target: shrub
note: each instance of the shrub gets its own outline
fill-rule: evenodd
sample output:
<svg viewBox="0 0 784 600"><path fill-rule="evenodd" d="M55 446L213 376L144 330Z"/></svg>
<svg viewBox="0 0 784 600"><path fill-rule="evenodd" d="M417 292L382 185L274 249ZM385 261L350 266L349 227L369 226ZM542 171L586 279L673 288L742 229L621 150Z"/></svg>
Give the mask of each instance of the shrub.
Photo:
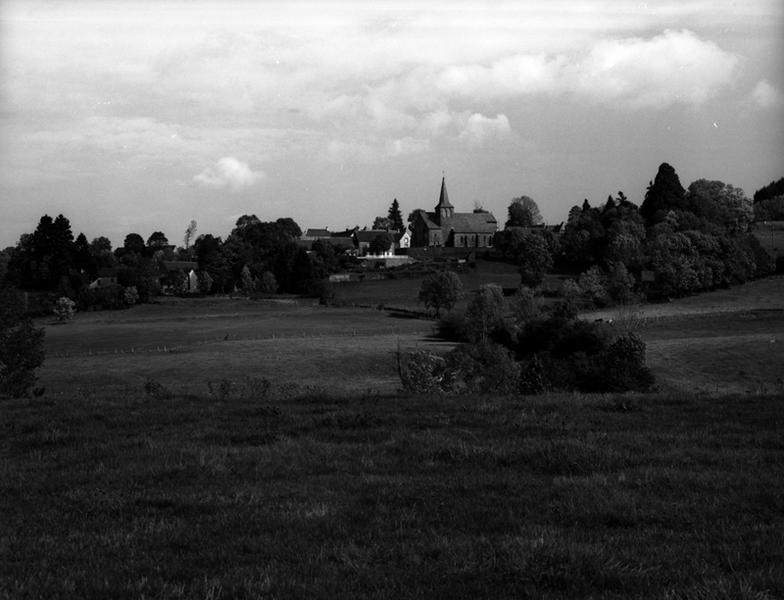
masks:
<svg viewBox="0 0 784 600"><path fill-rule="evenodd" d="M550 385L545 368L541 359L537 353L531 359L521 370L520 383L519 387L522 394L531 395L537 395L543 393L549 389Z"/></svg>
<svg viewBox="0 0 784 600"><path fill-rule="evenodd" d="M465 342L469 341L466 326L465 314L456 311L448 314L440 318L437 324L438 335L443 339L456 342Z"/></svg>
<svg viewBox="0 0 784 600"><path fill-rule="evenodd" d="M398 351L398 370L403 386L406 391L420 394L433 393L441 391L445 373L445 362L444 358L423 350L418 350L402 358Z"/></svg>
<svg viewBox="0 0 784 600"><path fill-rule="evenodd" d="M156 400L166 400L172 398L173 394L170 390L157 380L148 377L145 382L143 388L146 395Z"/></svg>
<svg viewBox="0 0 784 600"><path fill-rule="evenodd" d="M0 393L16 397L27 396L36 380L35 370L44 362L44 329L35 327L30 319L23 316L23 304L19 294L9 288L0 287Z"/></svg>
<svg viewBox="0 0 784 600"><path fill-rule="evenodd" d="M107 310L125 308L127 307L124 296L124 288L117 284L114 284L96 288L83 287L80 291L77 298L77 305L79 309L83 311L90 310Z"/></svg>
<svg viewBox="0 0 784 600"><path fill-rule="evenodd" d="M259 286L259 291L268 294L273 294L277 292L278 286L275 276L271 271L265 271L262 275Z"/></svg>
<svg viewBox="0 0 784 600"><path fill-rule="evenodd" d="M598 266L592 266L580 275L578 284L585 297L598 306L606 306L609 302L610 298L606 286L607 282L606 277L602 271Z"/></svg>
<svg viewBox="0 0 784 600"><path fill-rule="evenodd" d="M522 324L537 317L540 313L540 309L539 304L532 289L526 286L521 286L516 293L512 309L513 317L518 324Z"/></svg>
<svg viewBox="0 0 784 600"><path fill-rule="evenodd" d="M124 301L127 305L131 306L135 304L139 301L139 294L135 286L129 286L124 289L123 295Z"/></svg>
<svg viewBox="0 0 784 600"><path fill-rule="evenodd" d="M440 388L444 391L455 393L492 393L509 394L517 391L520 377L520 368L508 351L503 347L495 343L488 341L461 346L448 353L445 357L445 374Z"/></svg>
<svg viewBox="0 0 784 600"><path fill-rule="evenodd" d="M67 297L63 296L57 300L53 311L58 321L64 322L73 319L76 309L76 303Z"/></svg>

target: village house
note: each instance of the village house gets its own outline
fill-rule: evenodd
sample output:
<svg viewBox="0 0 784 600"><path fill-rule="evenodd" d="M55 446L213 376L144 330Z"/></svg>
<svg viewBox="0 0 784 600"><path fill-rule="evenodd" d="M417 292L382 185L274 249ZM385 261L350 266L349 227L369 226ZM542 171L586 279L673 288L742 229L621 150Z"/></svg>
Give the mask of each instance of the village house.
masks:
<svg viewBox="0 0 784 600"><path fill-rule="evenodd" d="M415 211L411 224L412 235L410 243L412 247L428 247L439 246L459 248L486 248L493 246L493 239L498 227L496 219L491 213L478 208L470 213L456 213L453 206L449 200L444 177L442 179L439 201L432 213L421 210Z"/></svg>

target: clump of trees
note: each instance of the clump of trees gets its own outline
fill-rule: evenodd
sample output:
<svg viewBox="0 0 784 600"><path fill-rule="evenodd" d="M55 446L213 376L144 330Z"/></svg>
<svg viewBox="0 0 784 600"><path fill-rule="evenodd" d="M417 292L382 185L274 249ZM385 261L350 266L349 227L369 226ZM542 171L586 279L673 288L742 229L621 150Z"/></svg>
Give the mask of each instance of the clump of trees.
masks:
<svg viewBox="0 0 784 600"><path fill-rule="evenodd" d="M770 274L774 267L773 261L750 231L754 216L753 204L740 189L720 181L697 180L684 190L673 167L664 162L647 189L643 203L639 208L620 192L616 198L610 197L602 207L592 207L587 201L571 209L561 240L562 253L557 259L561 267L579 272L579 285L596 303L625 302L642 295L650 299L680 296L727 286Z"/></svg>
<svg viewBox="0 0 784 600"><path fill-rule="evenodd" d="M568 303L562 302L545 311L529 288L521 288L512 305L508 305L499 286L490 284L481 287L471 298L464 312L444 318L439 329L443 335L462 344L442 357L422 350L399 359L399 371L404 387L411 392L482 393L488 392L536 394L548 391L611 392L631 390L647 391L655 380L645 364L645 343L634 332L617 330L610 324L585 321L578 318Z"/></svg>
<svg viewBox="0 0 784 600"><path fill-rule="evenodd" d="M753 208L755 221L777 221L784 220L784 178L774 181L755 192L753 196Z"/></svg>

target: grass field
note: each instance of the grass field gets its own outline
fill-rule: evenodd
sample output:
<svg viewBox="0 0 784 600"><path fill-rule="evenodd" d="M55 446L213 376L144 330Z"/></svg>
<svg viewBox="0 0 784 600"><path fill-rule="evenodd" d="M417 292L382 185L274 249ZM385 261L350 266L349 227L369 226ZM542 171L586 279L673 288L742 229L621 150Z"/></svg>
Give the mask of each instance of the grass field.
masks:
<svg viewBox="0 0 784 600"><path fill-rule="evenodd" d="M662 391L648 395L511 397L412 397L398 392L395 352L425 346L441 351L452 347L433 338L433 322L370 308L327 308L300 301L256 302L234 299L172 299L119 312L85 313L63 326L46 321L47 359L40 375L47 392L40 398L0 402L0 598L690 598L784 598L784 433L781 375L784 370L784 278L771 278L751 285L660 305L587 315L641 332ZM387 294L406 280L388 281Z"/></svg>

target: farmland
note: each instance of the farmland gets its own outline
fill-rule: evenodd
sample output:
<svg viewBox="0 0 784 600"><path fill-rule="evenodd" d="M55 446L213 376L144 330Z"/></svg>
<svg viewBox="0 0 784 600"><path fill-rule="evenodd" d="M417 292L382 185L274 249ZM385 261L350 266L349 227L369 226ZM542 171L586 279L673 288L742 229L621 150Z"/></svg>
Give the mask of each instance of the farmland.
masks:
<svg viewBox="0 0 784 600"><path fill-rule="evenodd" d="M125 311L86 313L61 326L44 319L48 357L39 377L46 394L27 400L0 401L0 598L317 598L322 597L441 598L775 598L784 596L784 423L781 415L784 330L784 278L769 278L746 286L668 303L585 315L638 331L645 339L660 391L643 395L552 395L540 397L417 397L399 392L394 353L425 346L441 353L452 346L433 338L433 321L376 307L417 280L371 282L374 288L340 288L345 306L323 307L304 300L167 299Z"/></svg>

